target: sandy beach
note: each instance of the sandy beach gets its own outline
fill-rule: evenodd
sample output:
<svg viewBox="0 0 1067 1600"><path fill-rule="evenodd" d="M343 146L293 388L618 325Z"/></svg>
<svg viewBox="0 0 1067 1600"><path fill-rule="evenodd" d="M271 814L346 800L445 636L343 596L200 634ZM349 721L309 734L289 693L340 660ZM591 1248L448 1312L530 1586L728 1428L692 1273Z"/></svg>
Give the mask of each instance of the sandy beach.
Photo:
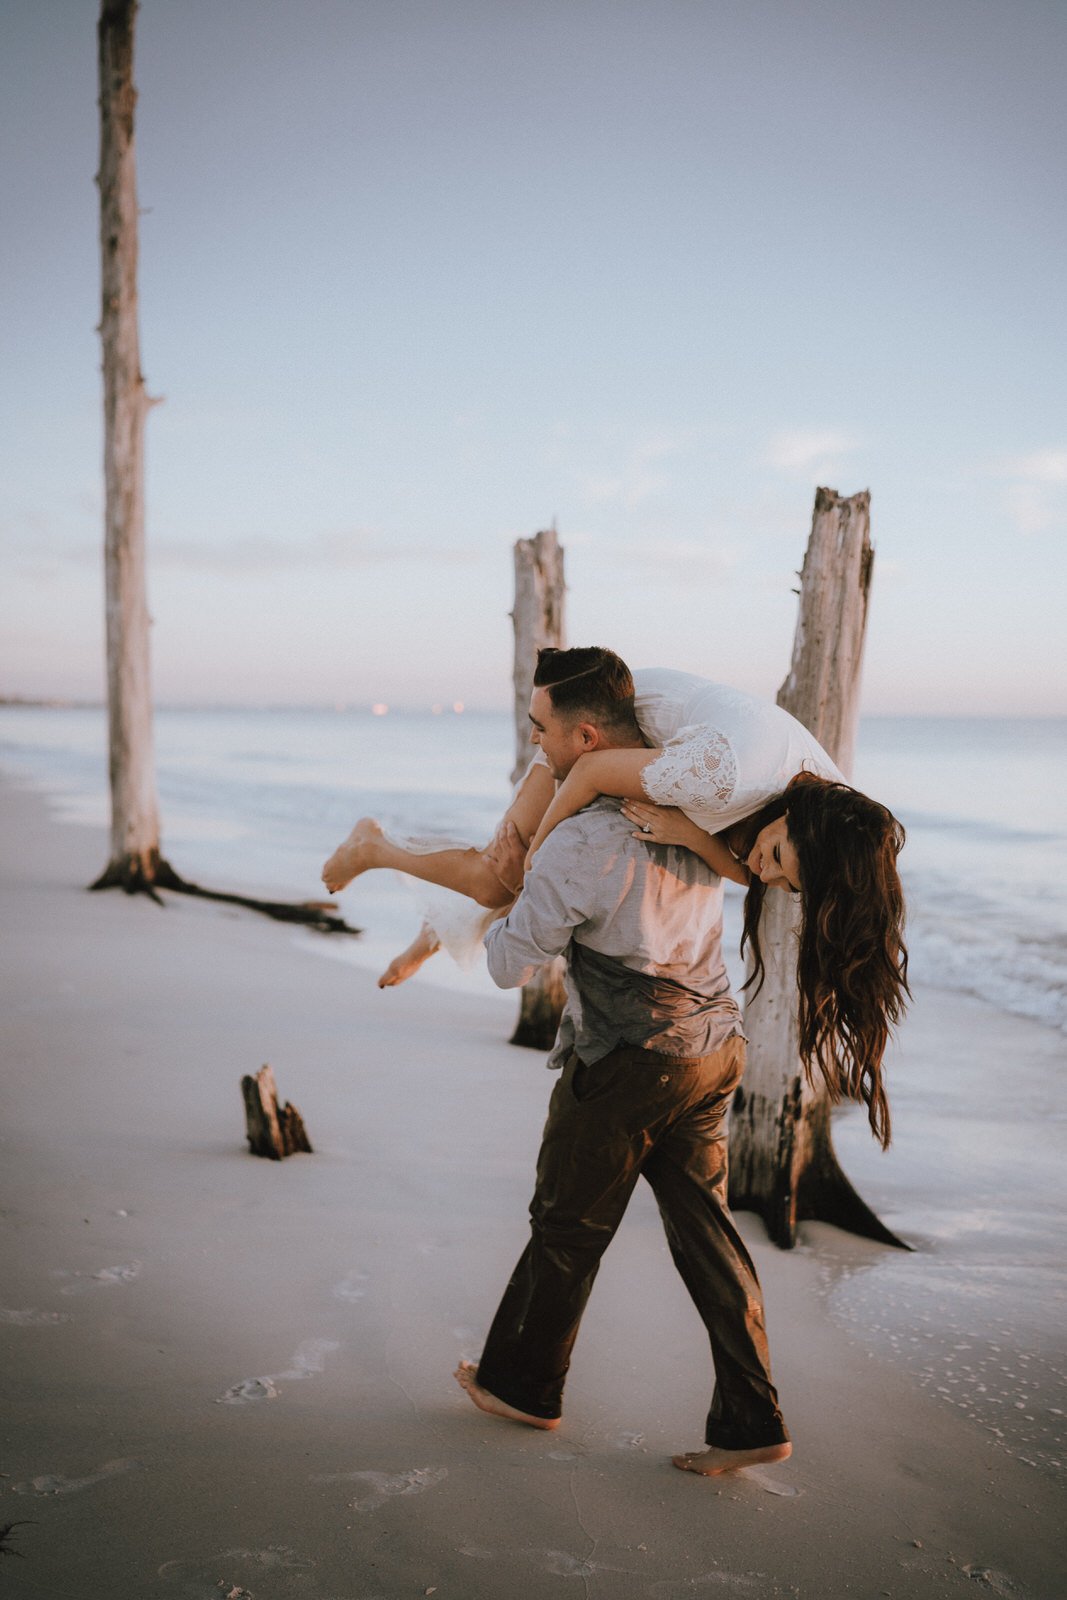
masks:
<svg viewBox="0 0 1067 1600"><path fill-rule="evenodd" d="M456 995L418 981L383 995L368 970L313 957L305 937L247 913L170 897L166 906L84 891L107 858L102 831L50 822L41 796L0 788L3 967L2 1200L5 1224L0 1319L4 1450L0 1523L19 1522L0 1567L9 1594L89 1600L367 1600L435 1594L442 1600L533 1600L572 1592L614 1600L713 1595L832 1597L1062 1596L1067 1568L1065 1497L1054 1479L1001 1449L981 1425L924 1391L907 1365L829 1317L824 1290L827 1261L873 1262L885 1253L827 1229L807 1230L804 1249L786 1255L768 1246L758 1219L740 1218L764 1284L775 1374L795 1448L786 1464L710 1481L673 1470L670 1453L699 1447L713 1376L701 1326L672 1267L651 1197L640 1192L604 1264L578 1344L561 1428L542 1434L481 1416L450 1377L459 1357L474 1357L524 1236L534 1157L551 1082L536 1054L507 1045L516 998ZM304 1117L316 1153L273 1165L246 1153L239 1079L267 1062ZM983 1033L983 1007L925 991L901 1049L936 1051L943 1006L991 1071L1013 1022Z"/></svg>

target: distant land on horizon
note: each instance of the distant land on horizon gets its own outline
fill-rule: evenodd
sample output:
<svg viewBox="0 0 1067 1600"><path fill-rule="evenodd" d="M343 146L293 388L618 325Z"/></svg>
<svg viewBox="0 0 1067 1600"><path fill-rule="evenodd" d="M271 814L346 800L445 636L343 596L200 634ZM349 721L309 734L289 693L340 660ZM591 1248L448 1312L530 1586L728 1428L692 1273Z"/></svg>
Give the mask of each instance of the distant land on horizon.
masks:
<svg viewBox="0 0 1067 1600"><path fill-rule="evenodd" d="M326 712L341 715L353 714L394 715L477 715L510 716L510 708L472 705L455 706L430 704L383 706L381 702L359 701L340 703L318 702L248 702L161 701L154 705L154 712L235 712L239 713ZM1067 713L979 712L861 712L860 721L906 721L923 722L942 721L1067 723ZM106 710L106 700L0 695L0 708Z"/></svg>

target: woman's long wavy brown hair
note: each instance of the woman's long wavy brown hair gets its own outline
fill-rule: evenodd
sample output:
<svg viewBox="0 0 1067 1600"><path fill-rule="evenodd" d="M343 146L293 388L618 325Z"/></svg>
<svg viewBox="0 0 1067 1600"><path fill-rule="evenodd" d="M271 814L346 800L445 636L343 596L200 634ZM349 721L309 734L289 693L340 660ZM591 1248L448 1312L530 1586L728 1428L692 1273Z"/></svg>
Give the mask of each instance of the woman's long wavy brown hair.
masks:
<svg viewBox="0 0 1067 1600"><path fill-rule="evenodd" d="M799 862L802 916L797 959L799 1050L810 1082L817 1066L833 1103L847 1097L864 1101L872 1131L885 1149L890 1139L890 1115L882 1077L882 1062L891 1027L902 1017L908 996L907 953L903 938L904 903L896 862L905 838L904 829L886 808L846 785L802 771L790 782L785 791L742 825L744 855L750 851L760 830L783 815ZM749 945L754 969L744 987L762 987L765 969L759 941L759 923L766 886L756 878L746 893L742 946Z"/></svg>

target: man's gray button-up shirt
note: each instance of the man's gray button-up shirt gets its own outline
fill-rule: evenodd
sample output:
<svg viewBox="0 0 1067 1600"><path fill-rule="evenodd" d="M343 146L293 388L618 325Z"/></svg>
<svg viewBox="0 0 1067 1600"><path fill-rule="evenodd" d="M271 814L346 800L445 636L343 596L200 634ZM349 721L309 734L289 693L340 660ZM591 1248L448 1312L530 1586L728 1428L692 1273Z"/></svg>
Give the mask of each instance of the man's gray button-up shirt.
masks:
<svg viewBox="0 0 1067 1600"><path fill-rule="evenodd" d="M580 813L558 825L538 852L521 896L507 917L493 924L485 937L489 970L498 987L515 987L527 982L537 968L557 955L565 955L567 1003L548 1066L560 1066L572 1048L590 1065L621 1043L643 1046L677 1058L709 1055L742 1030L740 1012L732 996L722 954L722 879L691 851L635 839L633 825L621 814L618 801L603 796Z"/></svg>

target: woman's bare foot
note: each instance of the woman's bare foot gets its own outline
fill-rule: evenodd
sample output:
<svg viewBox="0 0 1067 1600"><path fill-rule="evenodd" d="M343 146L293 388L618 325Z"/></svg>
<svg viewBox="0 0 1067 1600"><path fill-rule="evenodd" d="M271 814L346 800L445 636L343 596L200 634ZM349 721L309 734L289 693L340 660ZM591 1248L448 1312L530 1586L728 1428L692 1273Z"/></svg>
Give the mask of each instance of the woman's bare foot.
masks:
<svg viewBox="0 0 1067 1600"><path fill-rule="evenodd" d="M428 926L424 924L412 944L392 960L378 981L378 988L397 986L415 974L425 962L440 949L440 944Z"/></svg>
<svg viewBox="0 0 1067 1600"><path fill-rule="evenodd" d="M727 1450L711 1446L703 1451L680 1454L672 1458L674 1466L680 1469L710 1476L754 1466L781 1462L790 1456L792 1447L788 1441L770 1446L746 1450Z"/></svg>
<svg viewBox="0 0 1067 1600"><path fill-rule="evenodd" d="M454 1376L478 1408L487 1413L526 1424L542 1430L551 1430L557 1427L560 1419L544 1419L523 1412L506 1404L478 1385L476 1379L477 1369L471 1362L461 1361Z"/></svg>
<svg viewBox="0 0 1067 1600"><path fill-rule="evenodd" d="M359 820L346 840L342 843L325 864L322 874L322 880L331 893L336 893L363 872L380 864L376 857L376 847L382 843L382 831L378 823L372 818L364 818Z"/></svg>

